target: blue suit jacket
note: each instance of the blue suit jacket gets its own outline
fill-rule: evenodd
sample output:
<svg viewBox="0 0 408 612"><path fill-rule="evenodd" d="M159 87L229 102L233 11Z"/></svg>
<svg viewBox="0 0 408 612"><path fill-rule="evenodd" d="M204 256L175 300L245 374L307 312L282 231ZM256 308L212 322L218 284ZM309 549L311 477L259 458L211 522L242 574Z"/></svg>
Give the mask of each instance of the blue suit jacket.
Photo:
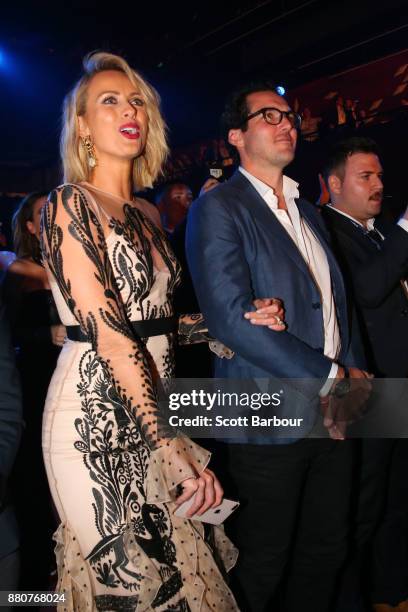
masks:
<svg viewBox="0 0 408 612"><path fill-rule="evenodd" d="M318 393L331 370L332 361L323 355L324 333L322 309L320 293L300 253L290 237L257 191L242 173L237 171L231 179L194 202L190 210L186 235L187 258L200 306L212 335L232 349L236 354L231 360L217 359L215 376L221 378L248 378L302 379L301 393L306 400L299 412L307 410L311 402L316 403ZM338 361L346 365L356 365L356 361L349 352L349 335L348 312L342 275L329 245L327 231L321 218L314 206L300 198L297 202L300 214L304 217L325 250L330 268L341 338L341 351ZM242 317L245 312L254 309L252 303L254 298L277 297L283 299L288 329L283 332L274 332L266 327L253 326Z"/></svg>

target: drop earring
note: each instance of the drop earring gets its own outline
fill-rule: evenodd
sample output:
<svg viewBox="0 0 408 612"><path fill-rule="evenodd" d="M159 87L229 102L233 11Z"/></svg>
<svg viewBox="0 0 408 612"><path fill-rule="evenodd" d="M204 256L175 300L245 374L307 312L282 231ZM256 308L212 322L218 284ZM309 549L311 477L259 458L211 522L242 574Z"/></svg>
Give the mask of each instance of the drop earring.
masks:
<svg viewBox="0 0 408 612"><path fill-rule="evenodd" d="M87 153L89 167L92 169L97 165L97 160L94 145L90 136L84 136L86 137L81 137L81 141Z"/></svg>

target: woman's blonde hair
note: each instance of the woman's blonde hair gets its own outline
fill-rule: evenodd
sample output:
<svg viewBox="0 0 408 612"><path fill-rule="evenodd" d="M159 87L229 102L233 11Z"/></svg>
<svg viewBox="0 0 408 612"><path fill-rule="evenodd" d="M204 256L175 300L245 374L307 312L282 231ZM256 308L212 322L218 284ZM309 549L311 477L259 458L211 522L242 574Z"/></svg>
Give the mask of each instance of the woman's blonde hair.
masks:
<svg viewBox="0 0 408 612"><path fill-rule="evenodd" d="M60 144L60 151L63 165L64 181L75 183L88 180L90 172L87 153L81 142L79 131L78 116L84 115L86 110L87 92L88 86L91 80L97 73L108 70L114 70L124 73L130 81L141 93L145 101L148 120L148 132L145 148L142 154L134 160L133 179L134 187L138 189L152 187L153 183L160 173L168 153L168 148L166 140L166 126L160 112L160 98L155 89L142 78L140 74L133 70L122 57L104 52L93 52L85 57L83 62L84 74L64 100L63 123Z"/></svg>

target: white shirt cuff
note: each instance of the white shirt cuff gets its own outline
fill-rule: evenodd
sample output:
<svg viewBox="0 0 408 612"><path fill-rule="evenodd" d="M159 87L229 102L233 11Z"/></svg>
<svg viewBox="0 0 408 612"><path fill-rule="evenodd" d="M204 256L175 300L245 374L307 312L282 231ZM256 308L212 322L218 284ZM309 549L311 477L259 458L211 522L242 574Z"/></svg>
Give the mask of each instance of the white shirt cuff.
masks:
<svg viewBox="0 0 408 612"><path fill-rule="evenodd" d="M322 397L326 396L330 391L337 374L338 370L339 367L337 363L333 362L327 379L320 391L318 396Z"/></svg>
<svg viewBox="0 0 408 612"><path fill-rule="evenodd" d="M408 220L402 218L398 221L398 225L404 229L404 230L408 232Z"/></svg>

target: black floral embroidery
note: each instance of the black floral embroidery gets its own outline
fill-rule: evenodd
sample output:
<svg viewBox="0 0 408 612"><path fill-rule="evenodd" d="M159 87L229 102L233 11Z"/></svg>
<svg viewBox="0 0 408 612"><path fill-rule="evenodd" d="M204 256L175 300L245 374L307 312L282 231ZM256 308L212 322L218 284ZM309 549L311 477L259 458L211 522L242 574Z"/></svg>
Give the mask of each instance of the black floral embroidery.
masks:
<svg viewBox="0 0 408 612"><path fill-rule="evenodd" d="M62 253L63 232L61 228L56 222L58 193L61 193L61 199L64 209L71 219L68 228L69 233L80 243L87 256L95 267L94 275L98 282L103 286L106 299L107 309L98 309L106 324L116 331L132 339L127 322L120 311L114 290L115 282L102 228L95 214L87 204L85 198L78 188L74 188L69 184L52 192L42 215L42 239L41 248L49 269L58 282L60 290L69 308L77 318L83 330L93 342L97 342L97 331L95 318L90 311L86 316L78 309L71 293L71 281L65 277ZM95 242L94 231L97 237Z"/></svg>
<svg viewBox="0 0 408 612"><path fill-rule="evenodd" d="M174 354L174 348L169 338L168 339L168 345L167 349L163 353L162 359L161 376L163 378L170 378L173 376L175 355Z"/></svg>
<svg viewBox="0 0 408 612"><path fill-rule="evenodd" d="M92 489L94 500L93 506L95 525L101 538L87 557L99 582L110 588L121 586L130 591L138 591L144 575L133 570L126 544L126 533L141 548L148 557L156 562L170 598L178 592L169 588L178 585L179 581L170 579L177 571L175 546L171 539L172 527L167 506L160 507L147 503L144 486L150 454L137 426L132 423L132 414L124 409L122 415L112 401L109 385L101 384L106 374L106 368L93 351L89 350L83 355L80 365L80 381L79 385L83 417L75 420L75 426L80 439L75 443L75 448L83 454L83 459L94 485ZM89 379L89 372L93 372L93 378ZM115 439L119 444L112 444Z"/></svg>
<svg viewBox="0 0 408 612"><path fill-rule="evenodd" d="M140 314L139 318L143 320L147 319L171 316L173 312L171 301L175 286L180 282L180 268L173 254L165 236L140 210L126 203L124 207L125 218L123 222L112 217L110 223L113 230L118 236L122 236L125 242L118 241L113 249L112 264L115 274L116 283L122 294L126 296L125 304L127 316L131 318L134 305ZM166 267L168 274L166 293L167 298L165 302L160 304L154 304L149 297L155 281L158 271L154 266L151 243L158 252ZM130 250L138 258L135 263L129 254ZM151 241L146 237L146 233L151 236Z"/></svg>
<svg viewBox="0 0 408 612"><path fill-rule="evenodd" d="M143 579L143 570L133 560L132 546L139 547L154 565L163 581L152 607L175 600L183 584L177 565L171 518L166 503L158 506L146 502L145 482L151 453L157 441L149 430L150 424L114 375L114 367L98 354L100 328L97 317L114 332L131 339L133 353L122 357L138 364L144 376L144 398L151 418L164 431L152 388L149 367L143 343L133 337L128 321L133 308L140 305L141 318L172 315L170 297L179 274L178 267L161 234L142 213L125 205L125 223L113 222L118 239L113 245L110 257L102 227L81 190L75 186L66 185L52 193L42 218L42 248L47 266L56 279L63 298L90 341L91 348L85 347L79 365L77 392L81 410L74 423L77 434L74 447L81 456L91 482L93 502L92 509L95 527L100 537L86 557L98 583L112 590L121 588L129 593L128 597L98 596L94 599L99 610L130 610L136 607ZM78 307L72 294L72 282L65 273L63 256L64 232L57 222L57 210L60 201L69 218L68 232L92 263L95 277L105 296L103 305L90 305L89 312L84 312ZM149 298L155 275L150 244L146 231L169 269L165 301L154 305ZM188 610L188 603L180 597L175 609ZM134 254L137 260L134 267Z"/></svg>
<svg viewBox="0 0 408 612"><path fill-rule="evenodd" d="M129 597L124 596L112 595L100 595L95 597L95 601L98 612L110 612L114 610L118 612L134 612L137 608L138 603L139 599L137 595Z"/></svg>
<svg viewBox="0 0 408 612"><path fill-rule="evenodd" d="M69 219L68 232L79 244L94 267L94 277L102 287L105 299L104 306L96 306L101 319L111 330L128 338L134 342L134 354L127 356L140 366L145 383L145 413L134 407L138 427L151 448L156 448L158 444L157 432L159 428L162 436L167 431L168 437L173 435L157 408L155 395L152 386L148 357L140 340L134 337L124 307L122 296L118 289L102 227L95 213L88 204L85 195L77 186L68 184L59 188L52 193L42 216L42 248L47 265L57 281L63 297L79 323L82 330L89 338L94 349L98 352L98 326L95 315L91 310L84 314L77 306L72 296L72 284L65 274L61 248L64 238L62 229L57 222L58 195ZM136 237L134 226L130 223L119 224L119 235L127 235L129 240L128 246L129 252L138 248L136 244L142 244L146 261L151 262L150 244L142 231L141 218L147 225L148 222L141 213L130 216L133 219L139 219L139 225L135 227L142 233ZM115 390L119 403L124 403L131 409L131 398L128 398L126 392L114 378L113 369L108 365L115 384ZM170 276L177 280L177 272L175 268ZM134 209L128 205L124 205L125 211ZM156 423L160 426L155 428L151 423ZM147 419L147 414L151 414L151 420Z"/></svg>

